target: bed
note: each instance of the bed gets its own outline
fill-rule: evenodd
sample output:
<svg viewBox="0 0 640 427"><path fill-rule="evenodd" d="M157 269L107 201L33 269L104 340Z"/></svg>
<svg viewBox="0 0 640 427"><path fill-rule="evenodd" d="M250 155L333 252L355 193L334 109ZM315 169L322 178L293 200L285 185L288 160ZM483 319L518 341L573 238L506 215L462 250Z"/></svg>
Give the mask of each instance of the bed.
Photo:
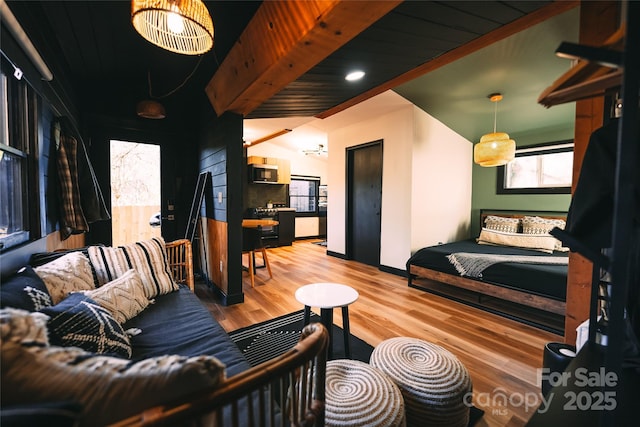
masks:
<svg viewBox="0 0 640 427"><path fill-rule="evenodd" d="M477 238L421 248L410 257L406 264L409 286L441 294L559 333L563 331L565 309L568 262L568 250L547 232L554 227L563 228L567 214L530 211L522 212L495 210L482 210L480 216L481 232Z"/></svg>

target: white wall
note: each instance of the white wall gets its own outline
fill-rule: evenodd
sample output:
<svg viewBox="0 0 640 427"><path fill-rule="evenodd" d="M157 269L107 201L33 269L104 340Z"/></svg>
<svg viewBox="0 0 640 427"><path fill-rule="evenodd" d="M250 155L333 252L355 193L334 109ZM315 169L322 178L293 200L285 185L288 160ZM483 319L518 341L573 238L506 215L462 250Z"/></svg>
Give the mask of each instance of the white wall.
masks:
<svg viewBox="0 0 640 427"><path fill-rule="evenodd" d="M380 264L403 270L417 242L450 241L468 232L471 197L472 144L447 128L428 114L408 103L392 112L352 124L329 132L329 181L327 250L342 254L346 254L346 193L346 148L383 139L383 167Z"/></svg>
<svg viewBox="0 0 640 427"><path fill-rule="evenodd" d="M327 119L327 138L329 150L328 162L267 142L248 148L248 155L290 159L292 174L320 176L322 183L328 185L327 232L327 249L338 254L346 254L346 148L383 139L383 166L380 264L386 266L404 270L408 259L414 251L424 246L463 239L469 236L471 205L473 144L393 91L389 91ZM317 218L296 218L296 238L318 235ZM378 102L378 114L371 114L372 109L358 110L366 104Z"/></svg>
<svg viewBox="0 0 640 427"><path fill-rule="evenodd" d="M379 116L330 132L328 136L331 149L329 153L329 168L327 232L327 250L344 254L346 250L346 196L345 192L346 182L346 148L382 139L383 143L383 165L381 227L381 248L380 261L381 265L403 268L409 255L411 236L411 158L413 134L412 113L413 107L409 104L393 112Z"/></svg>
<svg viewBox="0 0 640 427"><path fill-rule="evenodd" d="M473 156L473 144L419 108L413 107L415 131L412 158L411 253L425 246L465 239L469 237L471 207Z"/></svg>

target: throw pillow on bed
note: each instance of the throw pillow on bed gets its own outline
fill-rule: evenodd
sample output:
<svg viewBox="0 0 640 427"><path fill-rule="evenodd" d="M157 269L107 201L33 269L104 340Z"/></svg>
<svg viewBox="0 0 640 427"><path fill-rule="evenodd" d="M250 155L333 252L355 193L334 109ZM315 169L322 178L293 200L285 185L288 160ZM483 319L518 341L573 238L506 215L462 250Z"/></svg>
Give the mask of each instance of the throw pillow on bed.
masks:
<svg viewBox="0 0 640 427"><path fill-rule="evenodd" d="M49 334L49 342L53 345L58 345L67 347L75 346L94 353L103 354L111 354L130 359L132 350L129 338L121 326L107 310L99 305L89 297L81 293L72 293L71 295L55 306L45 308L40 311L50 317L47 323L47 327Z"/></svg>
<svg viewBox="0 0 640 427"><path fill-rule="evenodd" d="M23 309L29 311L36 311L52 305L51 297L44 282L30 266L25 266L5 280L0 287L0 308L9 307Z"/></svg>
<svg viewBox="0 0 640 427"><path fill-rule="evenodd" d="M554 237L550 235L536 234L509 233L495 230L488 230L483 228L477 241L480 244L484 244L514 247L533 250L548 253L553 253L556 243Z"/></svg>
<svg viewBox="0 0 640 427"><path fill-rule="evenodd" d="M555 226L561 229L565 229L566 222L561 219L544 218L536 216L525 216L522 218L523 230L523 234L548 234ZM562 242L556 239L555 251L568 251L569 249L562 246Z"/></svg>
<svg viewBox="0 0 640 427"><path fill-rule="evenodd" d="M80 403L83 409L80 418L79 426L106 425L135 414L145 409L217 386L225 377L225 366L214 356L191 357L172 355L149 358L137 362L90 353L78 348L40 345L20 345L26 340L17 330L12 334L3 327L7 324L31 324L29 336L46 336L46 327L40 322L40 333L33 330L38 328L38 318L23 310L8 311L0 310L3 328L0 348L2 353L1 376L1 388L12 392L3 394L3 405L33 404L56 401L74 401Z"/></svg>
<svg viewBox="0 0 640 427"><path fill-rule="evenodd" d="M520 219L518 218L501 217L501 216L488 215L485 219L485 224L483 228L491 230L501 231L505 232L516 233L519 231Z"/></svg>
<svg viewBox="0 0 640 427"><path fill-rule="evenodd" d="M92 246L88 248L89 258L95 270L100 286L120 277L133 268L140 274L146 295L149 299L178 290L178 286L173 280L168 264L166 253L165 243L162 238L154 238L127 245L116 247L108 247Z"/></svg>
<svg viewBox="0 0 640 427"><path fill-rule="evenodd" d="M44 282L52 300L52 304L57 304L65 298L72 292L94 289L93 277L89 260L85 255L80 252L72 252L50 262L33 269L36 273Z"/></svg>
<svg viewBox="0 0 640 427"><path fill-rule="evenodd" d="M149 299L146 297L140 276L136 270L131 269L118 278L96 289L89 291L81 292L92 299L112 314L118 323L122 324L134 317L146 308L149 304Z"/></svg>

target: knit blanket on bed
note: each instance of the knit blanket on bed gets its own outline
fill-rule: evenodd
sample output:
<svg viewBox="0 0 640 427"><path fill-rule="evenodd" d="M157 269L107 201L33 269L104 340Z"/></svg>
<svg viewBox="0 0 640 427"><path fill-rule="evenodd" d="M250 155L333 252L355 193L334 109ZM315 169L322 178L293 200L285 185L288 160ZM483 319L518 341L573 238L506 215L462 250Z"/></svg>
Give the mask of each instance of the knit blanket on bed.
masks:
<svg viewBox="0 0 640 427"><path fill-rule="evenodd" d="M559 265L568 264L568 257L540 256L505 255L457 252L446 256L451 263L462 276L477 278L481 278L484 270L488 267L497 263L509 262L514 263L541 264L557 264Z"/></svg>

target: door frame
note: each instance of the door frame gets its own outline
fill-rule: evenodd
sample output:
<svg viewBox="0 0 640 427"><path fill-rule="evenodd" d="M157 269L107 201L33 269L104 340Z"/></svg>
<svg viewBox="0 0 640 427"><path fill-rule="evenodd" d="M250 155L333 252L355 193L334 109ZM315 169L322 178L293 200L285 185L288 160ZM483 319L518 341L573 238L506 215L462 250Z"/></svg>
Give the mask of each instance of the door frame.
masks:
<svg viewBox="0 0 640 427"><path fill-rule="evenodd" d="M353 260L353 230L351 226L353 219L353 211L352 207L353 195L353 179L352 175L353 171L353 155L358 150L379 144L382 158L382 163L384 163L384 150L383 139L379 139L372 141L352 146L346 147L345 162L345 178L346 176L345 202L345 258L349 260ZM382 212L382 194L380 200L380 208ZM382 169L380 172L382 178Z"/></svg>

